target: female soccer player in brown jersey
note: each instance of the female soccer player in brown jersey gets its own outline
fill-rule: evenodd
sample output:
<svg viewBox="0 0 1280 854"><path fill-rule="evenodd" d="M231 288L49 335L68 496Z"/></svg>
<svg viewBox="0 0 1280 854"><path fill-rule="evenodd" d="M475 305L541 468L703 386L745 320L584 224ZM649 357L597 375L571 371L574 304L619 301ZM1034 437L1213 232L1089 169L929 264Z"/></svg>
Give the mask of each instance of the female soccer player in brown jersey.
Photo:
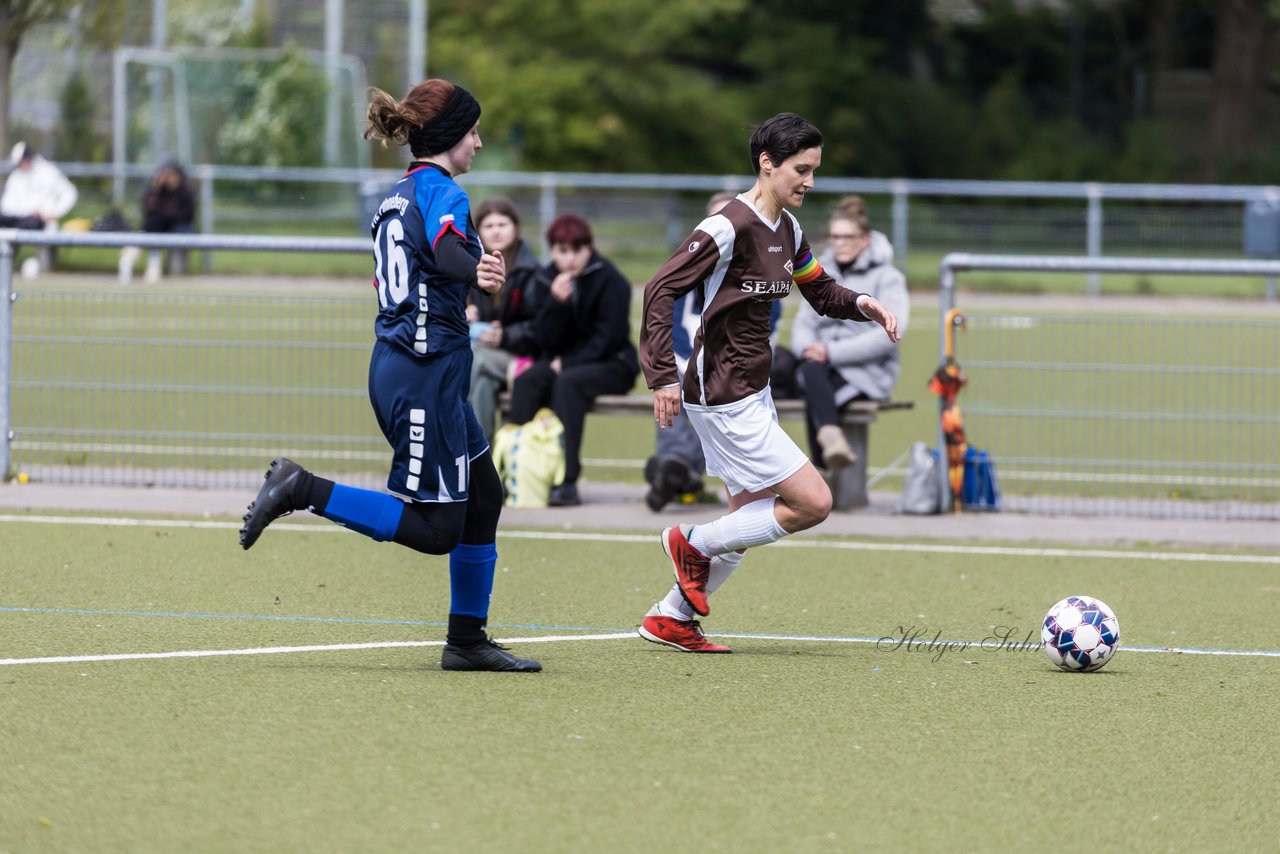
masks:
<svg viewBox="0 0 1280 854"><path fill-rule="evenodd" d="M709 474L720 477L728 488L730 513L706 525L676 525L663 531L662 544L673 568L677 584L647 614L639 632L646 639L690 652L728 653L730 648L707 641L695 616L709 614L708 599L737 567L747 548L764 545L823 522L832 508L830 489L808 457L780 427L770 392L770 304L797 289L818 313L834 317L879 323L893 342L899 339L896 316L871 296L843 288L820 268L790 208L801 207L821 160L822 137L817 128L793 113L782 113L761 124L751 136L750 149L756 181L753 187L701 222L646 286L639 351L648 386L654 390L654 418L666 428L683 405L701 440ZM700 289L705 309L682 389L672 349L673 303L681 294Z"/></svg>

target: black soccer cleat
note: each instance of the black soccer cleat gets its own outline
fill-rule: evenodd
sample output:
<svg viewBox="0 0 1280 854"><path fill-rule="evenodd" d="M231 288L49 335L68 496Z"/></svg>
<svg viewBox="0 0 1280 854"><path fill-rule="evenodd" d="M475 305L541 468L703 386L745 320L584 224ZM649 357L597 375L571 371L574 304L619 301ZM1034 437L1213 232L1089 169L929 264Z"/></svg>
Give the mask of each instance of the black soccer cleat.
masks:
<svg viewBox="0 0 1280 854"><path fill-rule="evenodd" d="M521 658L511 654L506 648L491 640L486 640L475 646L465 647L449 644L444 647L441 662L441 669L451 671L531 672L540 672L543 668L537 660Z"/></svg>
<svg viewBox="0 0 1280 854"><path fill-rule="evenodd" d="M246 550L253 546L263 531L272 521L293 512L295 508L295 492L300 479L305 470L298 464L287 458L282 457L274 460L264 476L264 483L243 518L245 525L240 529L239 540L242 548Z"/></svg>

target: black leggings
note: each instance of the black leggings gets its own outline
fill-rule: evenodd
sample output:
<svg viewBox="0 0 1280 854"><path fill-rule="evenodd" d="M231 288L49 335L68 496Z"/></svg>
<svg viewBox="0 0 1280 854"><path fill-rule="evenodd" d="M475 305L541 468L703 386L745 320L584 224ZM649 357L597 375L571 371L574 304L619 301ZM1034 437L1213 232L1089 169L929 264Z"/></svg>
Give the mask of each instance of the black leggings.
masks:
<svg viewBox="0 0 1280 854"><path fill-rule="evenodd" d="M431 503L407 502L393 540L397 543L427 554L439 555L449 553L459 544L482 545L495 542L497 526L504 500L501 482L492 460L491 453L487 451L471 462L468 500L464 502Z"/></svg>
<svg viewBox="0 0 1280 854"><path fill-rule="evenodd" d="M806 432L810 449L810 456L816 466L824 467L825 463L817 437L818 428L828 425L838 425L840 421L840 408L836 402L836 395L848 385L837 369L828 363L822 363L804 360L796 374L800 380L806 405ZM850 400L864 400L869 398L860 392Z"/></svg>

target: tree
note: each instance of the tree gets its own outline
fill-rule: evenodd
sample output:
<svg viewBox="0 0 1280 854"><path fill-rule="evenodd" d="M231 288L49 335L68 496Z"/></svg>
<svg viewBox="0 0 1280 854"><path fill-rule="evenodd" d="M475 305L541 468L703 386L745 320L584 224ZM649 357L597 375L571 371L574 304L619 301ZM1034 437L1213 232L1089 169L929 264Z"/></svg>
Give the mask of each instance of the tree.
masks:
<svg viewBox="0 0 1280 854"><path fill-rule="evenodd" d="M45 23L66 21L74 8L80 7L80 13L76 18L82 31L101 44L113 43L118 36L123 16L124 0L95 0L88 2L81 0L0 0L0 152L7 152L10 145L10 114L13 65L24 38L32 28Z"/></svg>
<svg viewBox="0 0 1280 854"><path fill-rule="evenodd" d="M1280 56L1280 21L1270 0L1222 0L1217 4L1216 33L1208 126L1208 146L1205 175L1209 180L1219 180L1219 169L1231 166L1253 152L1257 139L1257 110L1266 91L1267 78Z"/></svg>
<svg viewBox="0 0 1280 854"><path fill-rule="evenodd" d="M433 5L432 66L434 75L451 77L473 91L485 107L481 131L489 143L515 148L515 158L523 168L690 172L746 168L741 142L743 117L749 114L742 91L721 86L712 60L717 44L700 41L701 28L745 12L749 0L665 0L628 4L607 0L515 0L487 5L454 0Z"/></svg>
<svg viewBox="0 0 1280 854"><path fill-rule="evenodd" d="M7 152L10 146L10 125L9 121L13 65L24 37L31 28L40 24L65 18L76 0L0 0L0 152Z"/></svg>

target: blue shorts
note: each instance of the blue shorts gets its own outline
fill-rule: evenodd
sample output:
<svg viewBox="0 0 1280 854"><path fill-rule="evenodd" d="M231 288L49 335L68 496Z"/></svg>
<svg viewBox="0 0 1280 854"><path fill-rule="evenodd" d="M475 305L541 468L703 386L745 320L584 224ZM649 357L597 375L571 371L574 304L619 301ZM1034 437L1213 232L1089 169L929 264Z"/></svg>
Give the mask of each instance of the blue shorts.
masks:
<svg viewBox="0 0 1280 854"><path fill-rule="evenodd" d="M468 346L425 359L408 354L395 345L377 341L370 361L369 396L380 427L393 450L393 461L386 488L394 494L419 502L454 502L467 500L470 463L490 446L468 401L472 353Z"/></svg>

